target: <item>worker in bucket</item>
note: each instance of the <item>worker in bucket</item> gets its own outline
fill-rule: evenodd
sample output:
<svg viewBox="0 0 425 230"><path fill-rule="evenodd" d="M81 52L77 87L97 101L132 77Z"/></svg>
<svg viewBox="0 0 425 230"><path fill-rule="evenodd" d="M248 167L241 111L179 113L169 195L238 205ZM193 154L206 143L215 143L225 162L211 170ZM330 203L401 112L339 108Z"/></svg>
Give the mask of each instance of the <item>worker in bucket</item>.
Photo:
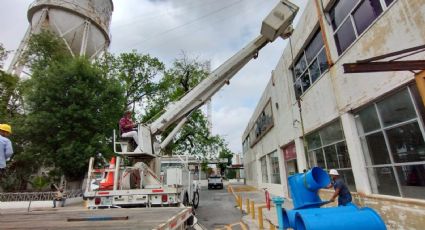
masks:
<svg viewBox="0 0 425 230"><path fill-rule="evenodd" d="M338 195L338 206L345 206L351 204L352 198L351 194L348 188L343 180L340 176L337 170L333 169L329 170L329 174L332 178L332 183L327 187L330 188L333 186L335 191L330 199L331 203L332 201L333 203Z"/></svg>
<svg viewBox="0 0 425 230"><path fill-rule="evenodd" d="M120 119L119 124L121 135L121 137L132 137L137 145L138 146L139 146L138 137L138 133L134 129L136 126L132 120L131 115L132 115L131 111L127 111L123 114L125 115Z"/></svg>
<svg viewBox="0 0 425 230"><path fill-rule="evenodd" d="M6 161L8 161L13 154L13 151L12 144L9 138L8 138L12 132L11 126L7 124L0 124L0 178L1 178L5 171L6 165Z"/></svg>

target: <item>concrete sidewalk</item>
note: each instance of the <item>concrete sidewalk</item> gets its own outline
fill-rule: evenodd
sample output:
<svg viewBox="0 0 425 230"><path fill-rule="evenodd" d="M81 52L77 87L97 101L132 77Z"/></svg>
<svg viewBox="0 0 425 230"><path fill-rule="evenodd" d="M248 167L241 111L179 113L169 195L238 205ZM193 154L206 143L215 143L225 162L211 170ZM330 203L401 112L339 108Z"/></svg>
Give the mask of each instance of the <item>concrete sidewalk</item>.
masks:
<svg viewBox="0 0 425 230"><path fill-rule="evenodd" d="M247 185L240 184L236 183L230 183L228 187L228 191L234 195L236 205L240 210L240 206L238 204L238 197L242 198L242 211L244 214L242 221L247 225L249 229L278 229L278 224L277 213L272 201L270 211L266 207L266 199L264 190L258 190L257 188ZM292 209L293 207L292 202L286 199L282 207ZM252 209L251 205L252 200L254 203L254 219L251 211ZM247 207L247 199L249 199L250 207ZM270 194L270 199L274 196ZM258 215L262 213L262 218ZM262 221L262 227L261 224L261 219ZM261 208L261 211L258 209Z"/></svg>

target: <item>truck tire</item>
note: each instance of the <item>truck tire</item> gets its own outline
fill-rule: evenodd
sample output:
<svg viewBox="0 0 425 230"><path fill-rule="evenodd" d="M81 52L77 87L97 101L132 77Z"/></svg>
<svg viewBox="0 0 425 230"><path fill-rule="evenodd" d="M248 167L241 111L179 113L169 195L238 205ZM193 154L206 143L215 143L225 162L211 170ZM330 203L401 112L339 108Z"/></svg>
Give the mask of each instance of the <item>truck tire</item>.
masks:
<svg viewBox="0 0 425 230"><path fill-rule="evenodd" d="M193 194L192 204L194 209L198 209L197 208L199 204L199 192L197 191L196 190Z"/></svg>

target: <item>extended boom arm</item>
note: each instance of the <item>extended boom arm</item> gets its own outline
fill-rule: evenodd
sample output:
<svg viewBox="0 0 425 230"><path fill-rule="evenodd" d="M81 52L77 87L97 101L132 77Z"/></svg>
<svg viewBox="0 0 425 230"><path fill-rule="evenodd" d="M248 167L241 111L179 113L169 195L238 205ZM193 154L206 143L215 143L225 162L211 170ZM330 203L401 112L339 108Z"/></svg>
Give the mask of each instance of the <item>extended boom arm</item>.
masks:
<svg viewBox="0 0 425 230"><path fill-rule="evenodd" d="M253 58L257 56L259 51L267 44L274 41L279 36L286 38L292 33L292 22L298 10L298 7L286 0L282 0L263 21L261 31L261 35L256 38L228 60L211 73L208 77L201 82L180 100L167 108L165 113L149 125L151 134L157 134L163 131L169 126L180 120L194 110L200 107L207 101L219 90L244 66Z"/></svg>
<svg viewBox="0 0 425 230"><path fill-rule="evenodd" d="M244 66L252 59L257 57L259 51L270 42L273 42L277 37L288 38L292 33L293 29L291 25L294 18L299 8L287 0L281 0L278 4L265 19L262 24L261 35L256 38L215 70L205 79L201 82L180 100L167 107L166 111L157 119L149 125L139 125L139 143L141 143L141 152L154 157L153 153L158 153L158 150L165 147L169 143L186 121L186 117L194 110L200 107L214 95L218 91ZM154 148L152 141L153 135L159 134L171 125L178 122L179 124L160 145L160 148Z"/></svg>

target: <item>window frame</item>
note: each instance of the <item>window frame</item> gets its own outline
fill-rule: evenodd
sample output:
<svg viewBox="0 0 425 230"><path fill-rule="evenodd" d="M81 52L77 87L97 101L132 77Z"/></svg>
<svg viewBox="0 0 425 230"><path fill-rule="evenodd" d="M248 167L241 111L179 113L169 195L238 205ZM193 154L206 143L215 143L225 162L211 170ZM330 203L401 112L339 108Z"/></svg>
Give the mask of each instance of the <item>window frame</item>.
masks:
<svg viewBox="0 0 425 230"><path fill-rule="evenodd" d="M268 154L268 156L270 160L270 166L271 178L270 183L275 184L282 184L282 181L280 177L281 173L280 172L280 167L279 156L277 150L274 150L274 151ZM274 182L273 179L277 174L279 179L278 183ZM277 166L276 169L277 169L277 173L276 174L275 166ZM276 160L274 163L273 158L276 158ZM276 156L273 156L274 155Z"/></svg>
<svg viewBox="0 0 425 230"><path fill-rule="evenodd" d="M327 55L325 49L325 43L322 37L322 46L312 58L309 63L307 59L306 51L312 43L317 36L321 36L322 30L320 26L316 26L313 34L303 47L299 52L297 56L290 69L292 73L294 90L297 97L300 97L306 93L312 86L316 82L329 70L329 65L327 62L327 68L323 70L320 65L319 56L323 51L326 57ZM310 68L316 60L319 72L319 76L312 82L312 76ZM303 58L306 66L304 70L297 76L295 71L295 67ZM308 73L309 85L306 89L303 89L301 78L302 79L306 73L307 75ZM298 81L300 84L301 93L298 95L296 86Z"/></svg>
<svg viewBox="0 0 425 230"><path fill-rule="evenodd" d="M344 143L347 148L348 157L350 157L348 150L341 120L338 118L315 130L306 135L307 137L316 133L319 138L320 142L320 146L317 146L313 148L309 148L308 141L307 142L307 149L306 156L307 164L310 168L313 167L311 164L310 153L314 153L313 157L314 167L318 165L317 160L316 151L320 151L325 165L324 170L328 170L332 168L328 168L328 164L326 156L324 149L328 147L333 147L335 151L338 167L332 169L337 169L338 171L345 172L349 171L354 179L353 170L352 171L353 166L350 159L350 167L341 167L341 161L339 156L338 144ZM323 145L323 139L321 135L320 136L320 131L323 130L332 125L335 125L335 123L338 123L340 128L342 132L342 139L336 140ZM351 190L356 192L356 185L354 180L354 184L349 184ZM348 183L347 178L344 177L346 183Z"/></svg>
<svg viewBox="0 0 425 230"><path fill-rule="evenodd" d="M353 14L354 10L355 12L365 0L359 0L348 13L341 21L341 23L335 28L333 28L333 25L330 26L332 30L333 31L332 36L333 37L335 46L338 47L335 37L337 33L347 20L350 20L351 25L354 31L355 38L345 49L340 51L337 48L337 52L339 57L344 55L349 49L362 35L366 33L373 24L377 22L380 17L385 14L385 12L398 0L394 0L389 4L386 3L385 0L378 0L382 9L382 10L381 14L376 17L363 31L363 32L359 34L354 20ZM332 17L330 13L336 6L340 1L346 1L344 0L337 0L327 12L328 17L329 15L330 21L332 21Z"/></svg>
<svg viewBox="0 0 425 230"><path fill-rule="evenodd" d="M267 160L268 162L267 157L267 155L262 156L259 160L260 160L261 172L261 182L264 183L270 183L269 180L268 169ZM264 165L263 163L264 161Z"/></svg>
<svg viewBox="0 0 425 230"><path fill-rule="evenodd" d="M368 164L366 159L371 158L371 154L363 150L363 153L365 161L365 168L369 177L370 177L369 170L387 167L392 169L396 183L396 186L400 195L396 197L399 197L416 199L420 199L422 198L406 197L402 188L402 184L398 174L397 167L417 165L425 165L425 161L402 162L400 163L395 162L393 154L387 132L389 130L409 124L413 124L417 123L420 131L425 142L425 133L424 122L421 115L420 111L418 107L418 103L412 91L412 87L415 87L415 85L408 85L393 93L382 98L372 102L373 108L375 109L380 127L377 129L364 133L359 132L359 136L358 136L360 140L365 140L367 136L378 133L380 133L383 135L388 155L389 155L390 163L384 164ZM409 97L411 103L412 103L416 116L415 118L408 119L408 120L386 126L384 124L378 107L378 103L390 98L392 96L402 92L403 90L407 90ZM368 104L368 105L354 112L355 117L361 111L372 105ZM377 194L382 194L378 191L371 191ZM365 147L362 142L362 149L367 148L367 146ZM369 154L368 156L365 154ZM394 3L395 1L391 2Z"/></svg>

